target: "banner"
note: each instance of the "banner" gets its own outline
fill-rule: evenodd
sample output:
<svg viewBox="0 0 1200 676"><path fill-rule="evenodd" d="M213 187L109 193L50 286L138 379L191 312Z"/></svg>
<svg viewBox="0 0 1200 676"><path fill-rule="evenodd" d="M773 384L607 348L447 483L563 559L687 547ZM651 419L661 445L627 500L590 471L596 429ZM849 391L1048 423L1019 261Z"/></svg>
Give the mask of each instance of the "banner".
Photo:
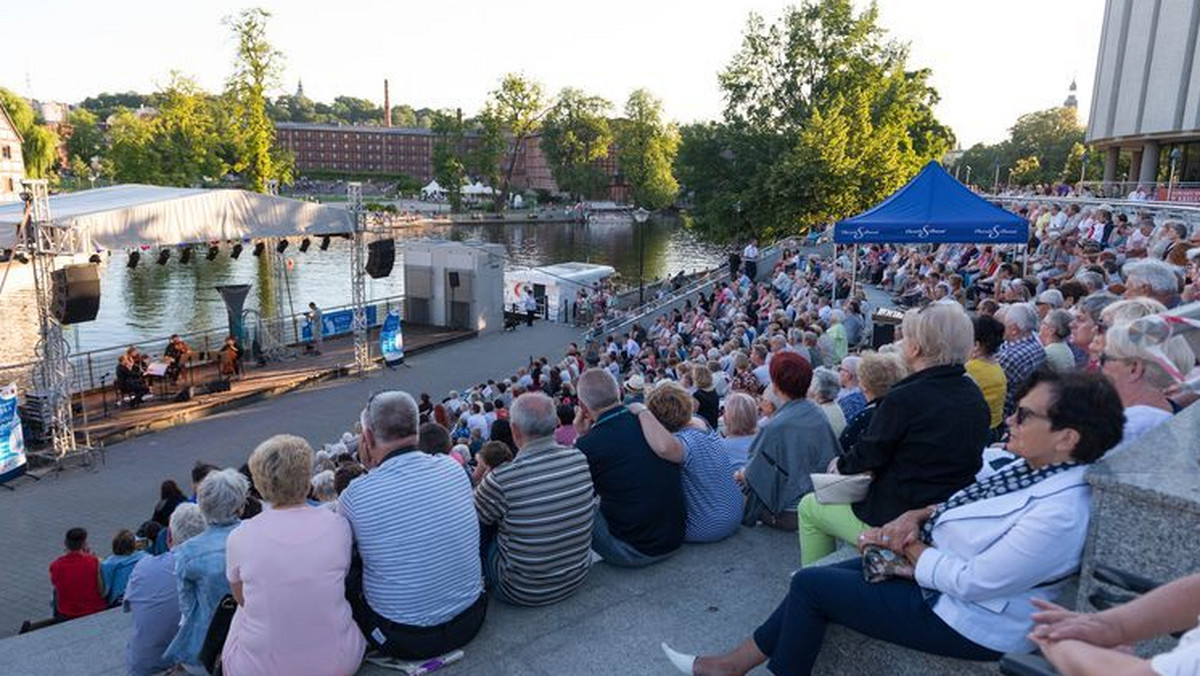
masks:
<svg viewBox="0 0 1200 676"><path fill-rule="evenodd" d="M403 362L404 357L404 347L401 321L398 310L394 309L388 312L380 333L380 349L386 364L392 365Z"/></svg>
<svg viewBox="0 0 1200 676"><path fill-rule="evenodd" d="M353 309L347 309L322 314L322 338L327 339L333 336L353 332ZM377 325L377 309L375 305L367 305L365 311L368 327ZM301 330L302 341L312 341L312 323L309 319L304 324Z"/></svg>
<svg viewBox="0 0 1200 676"><path fill-rule="evenodd" d="M24 474L26 460L21 423L18 411L17 387L16 383L0 388L0 483Z"/></svg>

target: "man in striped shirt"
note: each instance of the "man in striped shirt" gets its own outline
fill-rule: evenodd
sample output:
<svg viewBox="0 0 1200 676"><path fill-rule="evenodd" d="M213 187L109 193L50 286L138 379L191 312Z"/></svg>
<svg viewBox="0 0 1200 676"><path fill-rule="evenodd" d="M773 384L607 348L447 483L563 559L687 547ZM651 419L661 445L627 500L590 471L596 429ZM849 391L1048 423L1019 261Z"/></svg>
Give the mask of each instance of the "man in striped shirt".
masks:
<svg viewBox="0 0 1200 676"><path fill-rule="evenodd" d="M479 526L473 506L470 482L460 466L447 455L428 455L418 448L418 406L411 396L404 392L388 391L373 396L359 417L363 432L358 446L360 459L371 471L352 482L339 498L338 510L351 524L358 554L345 581L354 618L373 649L396 658L414 660L438 656L466 645L479 631L486 615L487 597L483 590L479 556Z"/></svg>
<svg viewBox="0 0 1200 676"><path fill-rule="evenodd" d="M594 509L594 493L587 460L578 449L559 446L553 439L558 420L553 400L543 393L522 394L514 401L510 414L513 438L520 451L515 460L500 466L485 476L475 491L475 506L482 525L498 527L496 536L485 549L484 572L492 595L514 604L526 606L548 605L565 599L584 583L591 564L590 551Z"/></svg>

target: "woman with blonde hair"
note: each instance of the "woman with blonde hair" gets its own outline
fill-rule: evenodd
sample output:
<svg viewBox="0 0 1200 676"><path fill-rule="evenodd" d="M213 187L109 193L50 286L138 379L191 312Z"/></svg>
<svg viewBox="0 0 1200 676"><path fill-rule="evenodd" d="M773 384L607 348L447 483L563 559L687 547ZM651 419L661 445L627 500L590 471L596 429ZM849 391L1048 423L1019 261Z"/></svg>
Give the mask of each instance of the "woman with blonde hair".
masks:
<svg viewBox="0 0 1200 676"><path fill-rule="evenodd" d="M748 452L757 432L758 406L752 397L742 392L737 392L729 395L726 399L723 413L724 435L722 446L729 460L731 468L735 472L742 469L748 460Z"/></svg>
<svg viewBox="0 0 1200 676"><path fill-rule="evenodd" d="M693 363L691 371L691 380L696 389L691 395L696 403L696 414L708 424L710 429L716 430L720 411L719 398L714 385L712 373L705 363Z"/></svg>
<svg viewBox="0 0 1200 676"><path fill-rule="evenodd" d="M248 462L256 487L272 508L241 524L227 539L226 566L231 592L238 604L222 655L223 673L241 675L301 673L317 676L340 676L357 672L365 651L365 641L353 619L343 584L350 567L352 536L349 522L331 510L306 505L313 451L302 437L277 434L256 447Z"/></svg>
<svg viewBox="0 0 1200 676"><path fill-rule="evenodd" d="M1196 356L1184 337L1173 336L1157 347L1161 358L1143 346L1134 343L1130 336L1130 323L1110 327L1104 336L1104 348L1100 355L1101 371L1115 387L1125 408L1125 422L1122 444L1135 439L1171 418L1176 409L1165 393L1166 389L1180 380L1196 365Z"/></svg>
<svg viewBox="0 0 1200 676"><path fill-rule="evenodd" d="M880 402L894 385L908 376L908 370L899 355L868 351L861 354L857 369L858 384L867 402L866 406L852 417L839 437L839 443L844 453L852 448L867 428Z"/></svg>

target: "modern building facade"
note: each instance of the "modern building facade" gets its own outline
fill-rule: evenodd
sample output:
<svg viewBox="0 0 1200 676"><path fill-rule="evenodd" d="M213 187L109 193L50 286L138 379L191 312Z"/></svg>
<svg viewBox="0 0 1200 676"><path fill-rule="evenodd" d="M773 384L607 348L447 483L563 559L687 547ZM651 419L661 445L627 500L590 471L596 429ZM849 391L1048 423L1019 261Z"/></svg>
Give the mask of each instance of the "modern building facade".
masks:
<svg viewBox="0 0 1200 676"><path fill-rule="evenodd" d="M1107 0L1086 139L1091 146L1105 150L1105 183L1120 181L1157 188L1159 198L1165 200L1173 172L1177 183L1200 182L1200 51L1197 46L1200 29L1200 0ZM1129 176L1117 176L1121 152L1130 153ZM1180 194L1189 201L1197 201L1200 195Z"/></svg>
<svg viewBox="0 0 1200 676"><path fill-rule="evenodd" d="M22 140L16 129L14 124L4 108L0 106L0 202L8 202L20 200L21 182L25 177L22 149Z"/></svg>

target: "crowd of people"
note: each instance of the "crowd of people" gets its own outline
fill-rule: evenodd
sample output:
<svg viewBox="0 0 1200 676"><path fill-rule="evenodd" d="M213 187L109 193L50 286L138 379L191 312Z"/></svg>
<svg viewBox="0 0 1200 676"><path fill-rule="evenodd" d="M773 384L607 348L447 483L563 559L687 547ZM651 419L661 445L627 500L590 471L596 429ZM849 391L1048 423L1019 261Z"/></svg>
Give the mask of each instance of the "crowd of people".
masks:
<svg viewBox="0 0 1200 676"><path fill-rule="evenodd" d="M861 289L827 260L790 249L755 282L741 266L729 281L619 333L568 345L561 359L537 358L509 375L439 397L388 390L370 397L346 434L315 452L303 438L277 435L260 443L240 470L196 465L190 498L168 481L147 525L113 539L113 555L102 562L89 552L82 528L67 533L66 553L51 565L56 617L78 617L122 602L135 618L127 655L131 675L174 669L206 674L218 661L225 674L352 674L368 651L405 661L437 657L468 644L485 623L489 600L533 608L565 601L583 586L595 561L628 569L655 565L690 543L718 542L749 526L797 532L799 566L786 597L747 640L726 654L695 657L664 647L672 663L687 674L743 674L764 661L777 674L810 673L830 621L917 650L979 661L1038 646L1053 659L1081 639L1102 651L1120 643L1075 629L1090 623L1049 603L1080 565L1089 516L1088 466L1169 419L1196 398L1178 383L1196 370L1196 355L1180 336L1151 351L1131 337L1130 323L1194 297L1200 280L1200 249L1185 251L1192 265L1180 269L1169 256L1189 234L1172 223L1123 223L1106 210L1023 206L1036 242L1026 270L995 246L860 247L868 278L908 305L894 342L873 347ZM855 494L824 498L813 476L855 478ZM223 646L209 646L213 618L234 611ZM833 565L818 565L841 544L860 549L864 557Z"/></svg>

